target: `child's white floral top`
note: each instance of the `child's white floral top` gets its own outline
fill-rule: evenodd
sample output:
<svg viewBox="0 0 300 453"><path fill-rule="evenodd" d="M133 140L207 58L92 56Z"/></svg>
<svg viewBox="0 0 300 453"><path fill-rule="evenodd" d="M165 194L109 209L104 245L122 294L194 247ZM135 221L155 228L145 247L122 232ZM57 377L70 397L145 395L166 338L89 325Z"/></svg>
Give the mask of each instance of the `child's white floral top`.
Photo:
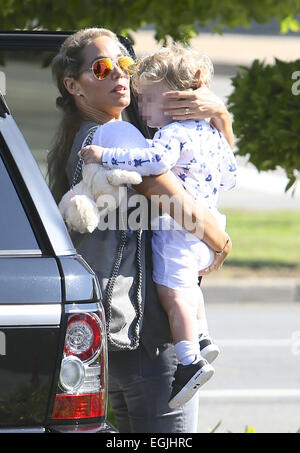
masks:
<svg viewBox="0 0 300 453"><path fill-rule="evenodd" d="M226 140L218 130L205 120L199 121L190 120L182 122L173 122L158 130L148 148L133 148L129 149L117 148L106 148L102 156L102 162L105 167L138 171L143 176L161 174L171 169L180 178L185 189L189 191L195 199L204 200L210 209L216 210L220 191L230 190L236 185L237 169L236 160L234 154Z"/></svg>

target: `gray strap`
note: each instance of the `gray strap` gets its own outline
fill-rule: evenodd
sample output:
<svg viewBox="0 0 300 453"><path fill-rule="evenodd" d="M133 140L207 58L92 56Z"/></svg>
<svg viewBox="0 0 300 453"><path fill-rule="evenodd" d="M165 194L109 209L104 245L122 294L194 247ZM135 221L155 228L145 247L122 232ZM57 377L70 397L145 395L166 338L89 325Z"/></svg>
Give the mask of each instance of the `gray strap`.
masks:
<svg viewBox="0 0 300 453"><path fill-rule="evenodd" d="M73 177L71 186L72 190L74 186L78 183L82 170L83 164L84 162L82 158L80 157L76 166ZM99 126L96 126L91 129L87 138L84 145L85 146L91 145L93 138L94 135L96 130Z"/></svg>

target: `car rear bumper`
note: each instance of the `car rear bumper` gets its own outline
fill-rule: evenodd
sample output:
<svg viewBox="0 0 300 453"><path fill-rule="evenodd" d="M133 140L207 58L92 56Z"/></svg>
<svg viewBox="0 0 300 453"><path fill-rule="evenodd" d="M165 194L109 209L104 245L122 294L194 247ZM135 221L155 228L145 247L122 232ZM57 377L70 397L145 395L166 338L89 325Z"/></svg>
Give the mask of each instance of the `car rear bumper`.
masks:
<svg viewBox="0 0 300 453"><path fill-rule="evenodd" d="M105 422L100 425L64 425L54 426L50 428L38 427L12 427L3 429L2 427L0 430L0 434L16 434L20 433L29 434L52 433L118 433L115 427L113 427L109 422Z"/></svg>
<svg viewBox="0 0 300 453"><path fill-rule="evenodd" d="M109 422L106 421L99 425L60 425L52 426L51 428L47 428L46 432L63 433L118 433L118 432L114 426L109 423Z"/></svg>

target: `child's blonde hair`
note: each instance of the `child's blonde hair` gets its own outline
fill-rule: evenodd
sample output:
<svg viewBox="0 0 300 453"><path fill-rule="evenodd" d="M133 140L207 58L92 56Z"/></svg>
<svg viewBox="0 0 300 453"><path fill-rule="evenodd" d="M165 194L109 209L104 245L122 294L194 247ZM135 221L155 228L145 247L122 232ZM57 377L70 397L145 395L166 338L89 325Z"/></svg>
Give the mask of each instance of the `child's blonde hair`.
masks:
<svg viewBox="0 0 300 453"><path fill-rule="evenodd" d="M193 49L184 47L176 42L170 46L161 48L158 52L143 58L138 62L133 78L133 88L139 92L139 84L145 82L158 82L164 80L169 86L171 90L180 90L195 89L199 87L199 80L195 78L196 71L200 70L200 82L209 87L213 76L213 66L212 62L208 56L200 53Z"/></svg>

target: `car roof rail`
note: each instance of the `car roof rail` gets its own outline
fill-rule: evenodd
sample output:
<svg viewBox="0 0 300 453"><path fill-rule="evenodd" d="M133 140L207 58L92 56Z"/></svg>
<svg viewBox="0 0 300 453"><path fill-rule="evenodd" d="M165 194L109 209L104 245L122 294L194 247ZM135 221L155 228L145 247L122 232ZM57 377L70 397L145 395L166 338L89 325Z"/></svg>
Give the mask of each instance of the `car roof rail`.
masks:
<svg viewBox="0 0 300 453"><path fill-rule="evenodd" d="M62 43L66 38L66 37L75 32L69 31L63 31L65 32L57 31L23 30L8 30L10 31L0 30L0 49L10 50L31 49L39 49L44 50L57 51Z"/></svg>

